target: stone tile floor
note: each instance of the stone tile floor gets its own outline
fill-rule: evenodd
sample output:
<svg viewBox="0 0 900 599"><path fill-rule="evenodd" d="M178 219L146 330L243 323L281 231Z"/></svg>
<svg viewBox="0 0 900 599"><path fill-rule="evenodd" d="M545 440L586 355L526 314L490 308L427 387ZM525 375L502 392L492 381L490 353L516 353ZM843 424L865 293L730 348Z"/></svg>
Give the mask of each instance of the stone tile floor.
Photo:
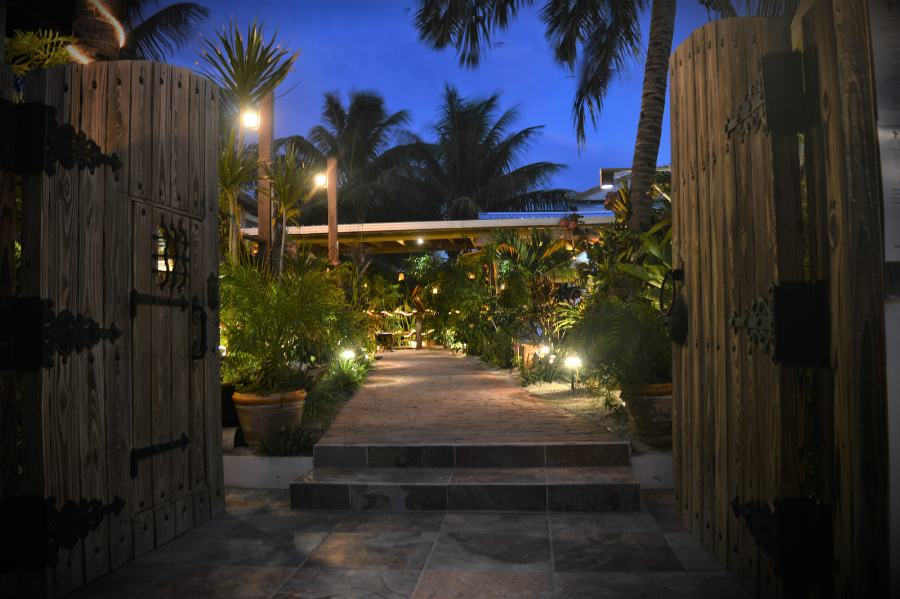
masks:
<svg viewBox="0 0 900 599"><path fill-rule="evenodd" d="M227 512L71 595L72 599L329 598L588 598L743 599L752 595L674 518L671 491L643 491L641 512L561 514L529 513L396 513L291 511L288 491L229 489L226 499Z"/></svg>

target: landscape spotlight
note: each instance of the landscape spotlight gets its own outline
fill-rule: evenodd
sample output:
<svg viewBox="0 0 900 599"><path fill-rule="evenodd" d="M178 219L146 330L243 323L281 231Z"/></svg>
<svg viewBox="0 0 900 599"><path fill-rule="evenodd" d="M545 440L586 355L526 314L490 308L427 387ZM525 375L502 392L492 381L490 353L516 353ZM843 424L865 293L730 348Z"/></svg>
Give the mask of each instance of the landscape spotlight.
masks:
<svg viewBox="0 0 900 599"><path fill-rule="evenodd" d="M572 369L571 388L574 391L577 382L578 370L582 365L582 362L580 358L576 356L572 356L567 358L566 359L564 365L567 367Z"/></svg>
<svg viewBox="0 0 900 599"><path fill-rule="evenodd" d="M316 185L319 187L325 187L327 184L327 179L326 175L320 174L321 175L316 175L315 180Z"/></svg>
<svg viewBox="0 0 900 599"><path fill-rule="evenodd" d="M341 355L345 359L351 359L355 358L355 353L351 350L347 349L349 350L344 350Z"/></svg>
<svg viewBox="0 0 900 599"><path fill-rule="evenodd" d="M259 117L259 113L250 109L248 109L243 112L242 121L244 125L247 129L255 131L259 129L260 120Z"/></svg>
<svg viewBox="0 0 900 599"><path fill-rule="evenodd" d="M540 349L540 356L543 357L547 355L551 349L547 346L542 346Z"/></svg>
<svg viewBox="0 0 900 599"><path fill-rule="evenodd" d="M422 238L418 238L417 242L420 246L421 245L423 244L423 240Z"/></svg>

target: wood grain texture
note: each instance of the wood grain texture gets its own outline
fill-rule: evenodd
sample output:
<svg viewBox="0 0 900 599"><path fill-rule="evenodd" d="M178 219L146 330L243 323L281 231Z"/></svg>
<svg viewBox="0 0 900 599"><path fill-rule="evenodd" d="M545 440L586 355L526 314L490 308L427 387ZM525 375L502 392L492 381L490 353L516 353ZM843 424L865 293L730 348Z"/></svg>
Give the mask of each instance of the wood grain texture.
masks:
<svg viewBox="0 0 900 599"><path fill-rule="evenodd" d="M163 308L169 317L171 324L171 348L169 354L171 374L170 392L171 400L171 424L168 436L170 440L178 439L185 433L190 439L190 410L191 406L190 387L191 359L191 309L183 311L179 309ZM190 450L186 448L170 451L172 486L172 496L179 495L190 489ZM191 302L191 282L201 274L190 270L184 289L173 291ZM193 219L176 216L176 220L184 230L190 243L195 224ZM188 247L188 269L191 263L190 257L201 249L191 243Z"/></svg>
<svg viewBox="0 0 900 599"><path fill-rule="evenodd" d="M75 426L80 438L79 474L81 481L82 497L99 499L105 504L112 500L107 488L106 398L103 354L110 342L102 342L93 348L86 349L82 384L77 393L77 422ZM105 193L108 168L102 167L92 172L88 169L77 171L80 204L77 245L80 267L80 285L75 306L78 312L99 322L106 329L111 323L104 313L104 287L105 279L104 256ZM91 140L106 140L107 83L108 65L104 63L93 63L82 68L80 82L73 82L80 87L81 101L80 128ZM84 540L84 583L88 583L110 571L108 519L104 518L95 530L90 532ZM120 298L124 301L125 294L123 289Z"/></svg>
<svg viewBox="0 0 900 599"><path fill-rule="evenodd" d="M194 489L206 484L206 433L205 429L206 417L206 365L204 360L192 361L192 366L188 371L189 398L187 409L188 434L191 440L189 447L189 488ZM192 249L190 267L193 274L189 284L191 298L198 297L202 303L206 296L205 287L206 263L204 258L205 246L203 234L206 228L204 222L191 219L190 226L190 241ZM189 350L195 341L201 339L200 323L191 318L189 325ZM201 304L205 310L209 308L205 304ZM199 509L199 503L191 507ZM198 521L201 519L198 513Z"/></svg>
<svg viewBox="0 0 900 599"><path fill-rule="evenodd" d="M147 200L151 199L153 172L152 167L154 135L154 128L152 94L155 88L152 84L152 63L147 61L133 61L131 71L131 110L129 116L132 142L129 147L129 162L130 168L129 187L131 196Z"/></svg>
<svg viewBox="0 0 900 599"><path fill-rule="evenodd" d="M188 209L192 215L204 218L206 210L205 195L203 187L206 174L204 152L206 142L205 133L205 96L202 92L206 87L206 79L196 74L189 74L189 110L188 125L190 129L190 137L188 163Z"/></svg>
<svg viewBox="0 0 900 599"><path fill-rule="evenodd" d="M221 436L220 366L219 343L219 310L210 310L208 318L208 351L205 361L206 374L207 442L208 477L210 518L214 518L225 511L224 477ZM208 81L205 89L206 107L204 114L204 151L205 165L204 192L206 209L204 238L205 242L205 264L204 276L219 276L218 210L218 187L217 176L218 146L218 86ZM208 300L204 294L204 304Z"/></svg>
<svg viewBox="0 0 900 599"><path fill-rule="evenodd" d="M680 151L680 140L681 108L680 102L683 96L680 92L681 70L678 63L677 48L670 57L669 66L670 79L669 84L669 95L671 139L673 160L671 189L672 195L672 267L679 267L683 262L681 246L681 223L683 218L681 209L680 160L673 159ZM682 367L684 350L682 345L673 344L673 406L672 410L673 428L673 473L674 513L683 520L681 507L683 492L683 445L682 441L683 411L683 390ZM682 291L676 284L676 292Z"/></svg>
<svg viewBox="0 0 900 599"><path fill-rule="evenodd" d="M133 446L132 350L134 338L127 297L133 287L132 258L134 251L132 204L129 196L130 150L131 61L108 62L106 129L106 149L118 155L124 166L116 173L106 178L103 236L104 298L104 313L110 322L115 322L123 334L116 346L104 346L103 352L106 422L106 447L109 497L120 496L126 503L119 516L109 515L110 540L109 547L111 569L119 568L131 559L133 534L131 522L134 512L132 495L133 485L130 475L130 451Z"/></svg>
<svg viewBox="0 0 900 599"><path fill-rule="evenodd" d="M170 112L171 126L170 153L171 157L169 195L171 199L170 205L175 209L185 211L190 210L190 188L189 184L190 150L190 142L191 126L188 120L191 94L190 85L190 70L174 67L171 71L172 82L171 89L171 105Z"/></svg>
<svg viewBox="0 0 900 599"><path fill-rule="evenodd" d="M167 443L179 437L174 435L173 414L175 407L172 384L173 376L173 311L178 309L165 306L148 306L151 316L151 336L143 342L151 345L150 384L152 397L151 420L151 444ZM163 504L174 496L173 466L173 450L152 456L149 460L152 464L153 496L153 505ZM153 208L152 213L151 229L159 236L164 235L163 225L170 228L176 224L171 213L161 208ZM184 295L183 291L173 290L169 285L155 284L152 292L159 296L180 298ZM156 532L167 531L168 527L161 527L157 521ZM156 542L159 547L164 541L157 536Z"/></svg>
<svg viewBox="0 0 900 599"><path fill-rule="evenodd" d="M0 500L13 496L18 494L18 452L17 447L15 374L11 372L0 372ZM15 192L15 177L13 173L0 172L0 296L10 297L16 295L15 282L16 201ZM11 101L13 96L12 67L0 65L0 98Z"/></svg>
<svg viewBox="0 0 900 599"><path fill-rule="evenodd" d="M169 65L160 63L151 63L152 115L153 136L151 162L152 175L150 201L165 206L172 206L172 143L174 136L172 128L174 124L172 109L173 67Z"/></svg>

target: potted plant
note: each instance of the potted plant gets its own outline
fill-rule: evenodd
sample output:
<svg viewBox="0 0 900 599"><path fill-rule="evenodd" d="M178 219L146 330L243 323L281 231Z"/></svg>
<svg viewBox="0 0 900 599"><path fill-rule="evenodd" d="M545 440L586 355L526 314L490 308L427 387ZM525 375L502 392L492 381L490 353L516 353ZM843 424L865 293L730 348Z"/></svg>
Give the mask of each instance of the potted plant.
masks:
<svg viewBox="0 0 900 599"><path fill-rule="evenodd" d="M223 361L223 382L235 385L236 391L232 397L247 444L257 446L270 432L287 427L299 428L301 422L306 391L314 382L311 370L328 359L349 325L343 311L343 292L326 274L324 268L287 268L283 273L275 274L248 263L234 264L222 264L222 337L226 352Z"/></svg>
<svg viewBox="0 0 900 599"><path fill-rule="evenodd" d="M599 297L587 301L566 323L570 331L569 342L584 349L586 359L607 389L621 388L621 397L637 436L649 444L660 447L672 447L672 356L671 343L667 336L662 315L653 303L639 297L624 301L614 297Z"/></svg>

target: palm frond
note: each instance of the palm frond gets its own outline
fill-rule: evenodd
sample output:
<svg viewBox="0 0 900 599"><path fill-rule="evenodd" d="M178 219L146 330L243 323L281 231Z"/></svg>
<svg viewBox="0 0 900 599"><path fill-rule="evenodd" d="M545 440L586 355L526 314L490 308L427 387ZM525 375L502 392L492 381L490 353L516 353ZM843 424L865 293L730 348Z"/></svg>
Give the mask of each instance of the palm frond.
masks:
<svg viewBox="0 0 900 599"><path fill-rule="evenodd" d="M180 48L189 42L203 19L208 18L209 9L196 3L183 2L174 4L164 8L143 20L139 9L135 16L142 20L128 31L125 44L120 52L122 57L151 60L163 63L175 48ZM142 3L132 1L127 5L140 7Z"/></svg>

